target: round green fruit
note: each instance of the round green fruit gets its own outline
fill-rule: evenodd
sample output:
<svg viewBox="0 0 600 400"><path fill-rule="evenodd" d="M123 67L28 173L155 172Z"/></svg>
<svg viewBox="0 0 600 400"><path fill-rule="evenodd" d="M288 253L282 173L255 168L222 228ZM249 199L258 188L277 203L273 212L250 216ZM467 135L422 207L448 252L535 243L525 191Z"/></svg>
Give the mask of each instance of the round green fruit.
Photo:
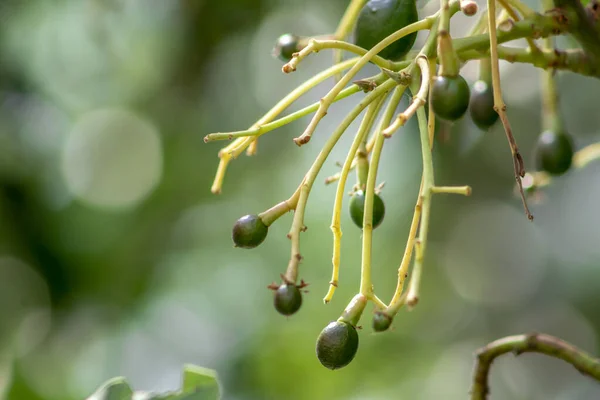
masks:
<svg viewBox="0 0 600 400"><path fill-rule="evenodd" d="M352 197L350 203L350 214L353 221L358 227L362 228L363 226L365 199L365 195L363 191L357 191ZM374 194L373 211L372 213L373 219L372 225L373 229L380 225L383 220L385 213L385 205L379 194Z"/></svg>
<svg viewBox="0 0 600 400"><path fill-rule="evenodd" d="M565 173L571 166L574 153L572 139L565 133L557 133L548 129L539 136L536 151L536 156L537 168L553 175L560 175Z"/></svg>
<svg viewBox="0 0 600 400"><path fill-rule="evenodd" d="M372 324L373 322L373 330L376 332L381 332L386 331L390 327L392 322L392 318L383 312L379 311L374 314Z"/></svg>
<svg viewBox="0 0 600 400"><path fill-rule="evenodd" d="M494 104L493 91L491 85L482 80L478 80L473 84L470 97L469 109L470 115L473 121L480 129L485 130L495 124L499 117L498 113L494 109Z"/></svg>
<svg viewBox="0 0 600 400"><path fill-rule="evenodd" d="M300 38L298 36L291 34L284 34L279 37L273 50L273 54L282 60L286 62L292 60L293 54L299 51L299 42Z"/></svg>
<svg viewBox="0 0 600 400"><path fill-rule="evenodd" d="M454 77L440 76L435 78L431 91L431 105L435 114L440 118L449 121L455 121L464 115L469 105L470 91L468 84L460 74Z"/></svg>
<svg viewBox="0 0 600 400"><path fill-rule="evenodd" d="M382 40L391 34L417 21L418 17L416 2L415 0L370 0L361 10L357 19L354 34L354 40L355 44L369 50ZM410 50L414 44L417 34L416 32L405 36L391 44L382 50L378 55L384 58L396 61L402 59Z"/></svg>
<svg viewBox="0 0 600 400"><path fill-rule="evenodd" d="M355 356L359 345L359 338L355 327L346 322L334 321L327 325L322 331L317 339L316 348L317 357L323 366L332 370L341 368L349 364Z"/></svg>
<svg viewBox="0 0 600 400"><path fill-rule="evenodd" d="M258 215L246 215L237 220L233 227L232 238L236 247L251 249L256 247L262 243L266 237L268 232L268 228L260 218Z"/></svg>
<svg viewBox="0 0 600 400"><path fill-rule="evenodd" d="M297 312L300 308L302 304L302 295L300 289L296 285L291 283L289 284L284 283L276 290L274 298L274 305L276 310L281 314L287 316L291 315Z"/></svg>

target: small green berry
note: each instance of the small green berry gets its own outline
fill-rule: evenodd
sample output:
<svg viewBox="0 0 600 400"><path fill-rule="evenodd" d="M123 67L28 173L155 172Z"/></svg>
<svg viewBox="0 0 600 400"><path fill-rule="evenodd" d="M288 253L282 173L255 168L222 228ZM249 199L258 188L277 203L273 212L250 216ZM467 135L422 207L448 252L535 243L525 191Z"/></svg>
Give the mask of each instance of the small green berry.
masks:
<svg viewBox="0 0 600 400"><path fill-rule="evenodd" d="M355 356L358 349L359 341L358 334L355 327L346 322L334 321L327 325L322 331L317 339L316 348L317 356L322 365L332 370L341 368L349 364Z"/></svg>
<svg viewBox="0 0 600 400"><path fill-rule="evenodd" d="M232 238L236 247L244 248L248 249L256 247L262 243L266 237L268 232L268 226L262 221L258 215L246 215L237 220L233 227Z"/></svg>
<svg viewBox="0 0 600 400"><path fill-rule="evenodd" d="M289 284L283 283L275 292L274 301L274 305L276 310L281 314L287 316L291 315L297 312L300 308L302 304L302 295L300 289L296 285L291 283Z"/></svg>
<svg viewBox="0 0 600 400"><path fill-rule="evenodd" d="M536 151L536 156L537 168L553 175L560 175L566 172L571 166L574 153L572 141L571 137L565 133L558 133L550 130L546 130L539 136Z"/></svg>
<svg viewBox="0 0 600 400"><path fill-rule="evenodd" d="M300 38L297 36L289 33L280 36L277 41L272 53L283 61L287 62L291 60L293 56L293 54L299 51L299 42Z"/></svg>
<svg viewBox="0 0 600 400"><path fill-rule="evenodd" d="M471 118L473 121L480 129L485 130L491 127L497 121L499 117L498 113L494 109L494 101L492 88L489 84L482 80L478 80L473 85L470 98L469 110Z"/></svg>
<svg viewBox="0 0 600 400"><path fill-rule="evenodd" d="M350 203L350 214L353 221L358 227L362 228L363 226L365 199L365 195L363 191L357 191L352 197ZM385 204L379 195L375 193L374 195L373 210L372 214L373 218L373 224L372 222L373 229L380 225L383 220L385 213Z"/></svg>
<svg viewBox="0 0 600 400"><path fill-rule="evenodd" d="M373 319L373 330L376 332L382 332L387 330L390 326L392 322L392 318L384 312L378 311L374 314Z"/></svg>
<svg viewBox="0 0 600 400"><path fill-rule="evenodd" d="M369 50L381 41L391 34L417 21L418 15L416 0L370 0L365 5L360 12L355 25L354 38L355 44ZM378 55L384 58L396 61L402 59L410 50L413 46L418 33L414 32L407 35L391 44L382 50Z"/></svg>
<svg viewBox="0 0 600 400"><path fill-rule="evenodd" d="M455 121L462 117L466 111L469 105L470 90L468 84L460 74L454 77L444 76L439 76L435 78L431 91L431 105L435 114L440 118L449 121Z"/></svg>

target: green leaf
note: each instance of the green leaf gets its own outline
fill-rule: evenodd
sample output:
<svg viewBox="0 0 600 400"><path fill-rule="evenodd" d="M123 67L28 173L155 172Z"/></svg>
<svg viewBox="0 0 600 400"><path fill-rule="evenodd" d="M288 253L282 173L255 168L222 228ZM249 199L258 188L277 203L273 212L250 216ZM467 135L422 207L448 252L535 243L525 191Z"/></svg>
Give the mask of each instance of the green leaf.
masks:
<svg viewBox="0 0 600 400"><path fill-rule="evenodd" d="M123 377L117 377L111 379L106 382L91 395L87 400L132 400L133 392L131 388Z"/></svg>
<svg viewBox="0 0 600 400"><path fill-rule="evenodd" d="M177 400L216 400L220 399L220 390L216 372L213 370L188 364L184 366L182 395L182 397Z"/></svg>

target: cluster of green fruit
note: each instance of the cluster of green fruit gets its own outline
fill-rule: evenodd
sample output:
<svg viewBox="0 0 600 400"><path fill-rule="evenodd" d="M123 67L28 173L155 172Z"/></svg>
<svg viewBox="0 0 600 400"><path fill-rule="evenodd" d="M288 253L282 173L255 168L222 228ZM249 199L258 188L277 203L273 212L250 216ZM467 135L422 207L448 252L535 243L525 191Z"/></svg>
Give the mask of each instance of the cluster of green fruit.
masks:
<svg viewBox="0 0 600 400"><path fill-rule="evenodd" d="M467 111L475 125L482 130L490 129L498 120L499 115L494 108L494 97L488 65L482 65L479 79L470 87L465 79L459 73L436 76L432 85L430 102L436 117L451 123L463 117ZM354 33L354 44L369 50L386 37L398 30L418 20L416 2L412 0L371 0L364 7L358 17ZM572 138L563 129L552 130L548 129L539 136L536 151L536 168L553 175L560 175L566 172L571 165L574 152ZM274 49L274 54L284 61L288 61L307 44L307 39L293 34L285 34L279 37ZM402 38L380 52L379 56L394 61L403 59L411 49L416 38L416 32Z"/></svg>
<svg viewBox="0 0 600 400"><path fill-rule="evenodd" d="M433 79L430 91L429 104L436 117L447 122L455 122L468 112L475 125L483 130L487 130L497 122L499 115L494 107L494 97L488 64L482 62L479 79L470 88L466 81L458 72L451 69L444 70ZM416 0L370 0L364 6L356 18L354 29L354 44L368 50L390 35L418 21ZM332 369L340 368L351 362L357 352L359 339L356 327L360 314L351 317L343 316L326 326L318 337L316 348L318 358L325 367ZM537 151L538 168L552 174L562 174L571 166L573 155L572 140L562 132L547 131L540 135ZM265 240L272 218L263 219L261 215L245 215L234 224L232 236L235 247L248 249L257 247ZM289 316L297 312L302 304L302 288L307 285L302 281L299 285L282 275L283 281L280 285L273 284L269 286L274 292L274 307L282 315ZM284 61L289 61L309 43L309 38L286 34L278 39L273 53ZM378 55L386 60L395 61L404 59L414 45L417 33L413 32L388 45ZM358 227L363 228L365 201L364 185L359 185L352 196L349 209L351 218ZM381 224L385 214L385 206L380 194L374 193L372 228ZM393 318L379 310L373 317L373 329L377 332L386 331L390 326Z"/></svg>
<svg viewBox="0 0 600 400"><path fill-rule="evenodd" d="M358 348L358 336L355 326L350 321L333 321L322 331L317 343L317 353L321 362L330 369L340 368L348 364L353 358ZM268 227L258 214L242 216L235 222L232 232L232 237L235 247L250 249L257 247L265 240L268 233ZM297 284L293 282L288 282L283 276L283 283L279 285L272 285L268 286L274 291L274 307L281 315L290 316L297 312L302 304L302 288L307 285L303 282ZM365 195L362 190L358 190L351 196L349 211L351 219L358 227L362 228L363 224L365 201ZM372 225L375 229L382 223L385 213L385 205L381 197L375 193L372 218ZM376 331L383 331L381 323L377 317L374 321L374 327Z"/></svg>

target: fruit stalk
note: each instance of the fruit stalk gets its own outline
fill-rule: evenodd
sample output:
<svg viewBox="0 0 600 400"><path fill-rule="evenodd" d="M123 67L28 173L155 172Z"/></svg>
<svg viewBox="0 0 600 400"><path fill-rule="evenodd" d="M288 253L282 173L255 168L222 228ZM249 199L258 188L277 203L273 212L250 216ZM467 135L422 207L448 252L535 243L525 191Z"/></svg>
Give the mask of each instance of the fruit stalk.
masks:
<svg viewBox="0 0 600 400"><path fill-rule="evenodd" d="M513 164L515 175L515 179L518 185L520 195L527 218L532 222L533 216L529 210L523 189L521 179L525 174L524 163L513 135L508 118L506 114L506 106L503 101L501 93L497 43L496 22L496 0L488 0L488 25L490 48L493 93L494 95L494 108L499 115L502 122L511 151L513 159Z"/></svg>
<svg viewBox="0 0 600 400"><path fill-rule="evenodd" d="M313 184L323 164L328 157L333 148L347 128L362 111L377 98L395 86L395 82L389 79L366 96L344 119L332 134L325 144L311 167L300 184L300 196L295 210L293 222L288 236L291 240L291 255L285 275L288 282L295 283L297 280L298 270L298 266L301 259L299 239L300 232L304 230L304 214L309 194Z"/></svg>
<svg viewBox="0 0 600 400"><path fill-rule="evenodd" d="M291 104L304 94L317 85L335 74L351 67L354 63L358 61L358 57L333 66L309 79L292 91L281 100L253 125L251 128L255 128L271 121L284 111ZM231 159L234 158L230 153L236 149L240 149L238 154L253 142L253 138L240 138L219 151L219 157L220 159L216 174L211 188L211 192L218 195L221 191L227 167Z"/></svg>
<svg viewBox="0 0 600 400"><path fill-rule="evenodd" d="M507 0L498 0L498 2L510 17L516 22L521 19L514 10ZM531 37L525 37L526 42L527 41L529 48L532 53L539 52L539 49ZM525 17L531 14L527 14L522 16Z"/></svg>
<svg viewBox="0 0 600 400"><path fill-rule="evenodd" d="M429 137L427 116L423 107L417 109L417 117L421 143L423 166L422 189L419 199L421 203L421 215L419 227L419 235L415 242L415 261L407 294L406 301L410 308L417 304L419 297L420 280L422 274L424 255L426 249L427 237L429 225L430 210L432 193L431 188L435 186L433 169L432 148Z"/></svg>
<svg viewBox="0 0 600 400"><path fill-rule="evenodd" d="M377 116L386 96L383 94L380 98L376 100L370 105L358 131L349 150L341 171L335 198L332 217L331 228L333 235L332 277L329 285L329 289L323 300L326 303L330 302L338 285L339 279L339 275L342 231L341 230L341 212L346 183L350 168L360 145L365 139Z"/></svg>
<svg viewBox="0 0 600 400"><path fill-rule="evenodd" d="M358 61L328 93L326 96L321 99L319 107L303 134L294 139L295 143L300 146L309 142L311 137L319 122L327 113L328 108L332 104L333 100L338 94L362 68L378 54L382 50L390 44L398 40L407 35L420 30L429 29L433 26L435 18L426 18L403 28L381 41L364 55ZM453 3L458 6L458 1Z"/></svg>
<svg viewBox="0 0 600 400"><path fill-rule="evenodd" d="M372 237L373 225L372 227L373 211L374 193L380 157L385 138L381 131L383 127L387 126L390 122L405 90L407 86L397 86L392 95L375 133L375 144L371 155L371 159L365 192L366 194L364 209L361 272L360 293L372 301L373 290L371 278L371 261Z"/></svg>
<svg viewBox="0 0 600 400"><path fill-rule="evenodd" d="M351 0L334 34L335 39L340 40L344 40L349 35L360 12L367 0ZM334 49L333 58L334 65L342 62L342 58L343 54L341 49ZM334 76L337 82L341 76L339 73Z"/></svg>
<svg viewBox="0 0 600 400"><path fill-rule="evenodd" d="M429 62L425 56L421 54L417 57L416 62L419 67L421 74L421 84L417 94L413 97L413 101L410 105L404 112L400 113L392 125L389 126L381 133L387 138L391 137L394 132L402 126L413 116L417 109L425 105L429 91L431 76L429 66Z"/></svg>
<svg viewBox="0 0 600 400"><path fill-rule="evenodd" d="M558 133L563 132L564 128L559 109L559 97L557 89L556 91L555 69L547 69L542 72L541 77L542 121L542 126L543 130L550 130ZM551 36L543 39L543 45L546 50L551 51L554 49L555 41ZM542 9L549 10L553 8L553 4L552 0L542 0Z"/></svg>
<svg viewBox="0 0 600 400"><path fill-rule="evenodd" d="M305 58L312 53L318 52L325 49L332 49L345 50L361 56L367 54L367 50L353 44L339 40L319 40L314 38L309 40L308 45L299 52L294 55L291 60L282 67L282 71L285 73L290 73L296 71L297 65ZM370 61L381 67L389 69L393 67L393 62L376 55Z"/></svg>

